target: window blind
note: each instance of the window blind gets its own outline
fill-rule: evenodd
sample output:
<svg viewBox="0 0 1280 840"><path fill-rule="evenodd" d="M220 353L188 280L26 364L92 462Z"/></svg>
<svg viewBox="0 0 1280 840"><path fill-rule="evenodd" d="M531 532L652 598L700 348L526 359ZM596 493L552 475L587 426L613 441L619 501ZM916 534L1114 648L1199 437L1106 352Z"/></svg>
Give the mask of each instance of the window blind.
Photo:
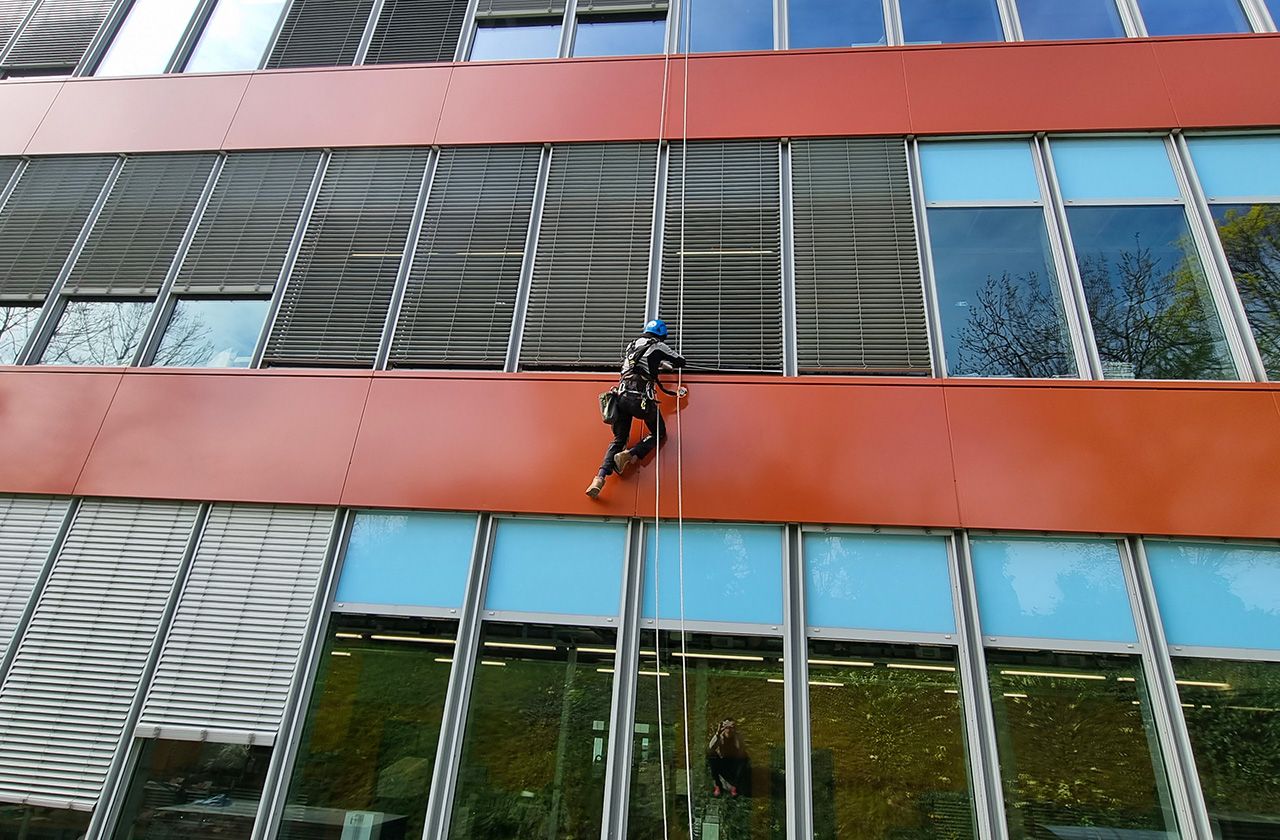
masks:
<svg viewBox="0 0 1280 840"><path fill-rule="evenodd" d="M467 6L466 0L387 0L375 29L369 50L364 60L364 64L383 64L405 62L433 62L452 61L455 55Z"/></svg>
<svg viewBox="0 0 1280 840"><path fill-rule="evenodd" d="M478 0L476 17L480 18L543 15L562 15L566 7L565 0Z"/></svg>
<svg viewBox="0 0 1280 840"><path fill-rule="evenodd" d="M28 603L67 510L69 500L38 497L0 496L0 662L4 659L14 632Z"/></svg>
<svg viewBox="0 0 1280 840"><path fill-rule="evenodd" d="M35 0L0 0L0 54L3 54L5 48L34 4Z"/></svg>
<svg viewBox="0 0 1280 840"><path fill-rule="evenodd" d="M5 67L22 68L53 67L73 67L79 64L92 40L102 25L116 0L43 0L26 26L14 38L4 62Z"/></svg>
<svg viewBox="0 0 1280 840"><path fill-rule="evenodd" d="M353 64L373 6L373 0L292 0L277 39L266 64L267 69L314 66L347 66Z"/></svg>

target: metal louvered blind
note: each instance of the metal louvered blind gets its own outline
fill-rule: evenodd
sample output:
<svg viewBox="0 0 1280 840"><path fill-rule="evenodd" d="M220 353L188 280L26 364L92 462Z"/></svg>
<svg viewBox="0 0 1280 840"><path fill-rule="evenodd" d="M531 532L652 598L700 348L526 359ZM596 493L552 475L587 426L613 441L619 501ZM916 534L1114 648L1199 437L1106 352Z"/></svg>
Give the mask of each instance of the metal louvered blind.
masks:
<svg viewBox="0 0 1280 840"><path fill-rule="evenodd" d="M29 600L60 527L69 503L66 499L6 496L0 498L0 661L4 658L13 634Z"/></svg>
<svg viewBox="0 0 1280 840"><path fill-rule="evenodd" d="M241 736L244 742L271 745L278 730L324 565L325 553L335 514L333 510L245 505L215 505L210 513L143 708L137 734L164 737L199 735L202 730L219 730L222 738Z"/></svg>
<svg viewBox="0 0 1280 840"><path fill-rule="evenodd" d="M35 0L0 0L0 54L2 54L10 39L14 34L27 14L34 4Z"/></svg>
<svg viewBox="0 0 1280 840"><path fill-rule="evenodd" d="M0 158L0 193L2 193L18 167L20 162L18 158Z"/></svg>
<svg viewBox="0 0 1280 840"><path fill-rule="evenodd" d="M34 159L28 164L8 200L0 211L0 301L42 301L59 276L68 256L104 186L116 161L114 157L97 157L59 157Z"/></svg>
<svg viewBox="0 0 1280 840"><path fill-rule="evenodd" d="M281 307L268 342L265 360L273 365L373 366L429 155L428 149L381 149L336 150L331 158L294 267L283 293Z"/></svg>
<svg viewBox="0 0 1280 840"><path fill-rule="evenodd" d="M694 365L727 370L780 371L782 366L782 331L779 170L779 149L776 140L690 142L683 175L686 195L682 196L682 146L672 143L668 170L660 300L661 316L676 328L675 344ZM681 250L685 259L681 284Z"/></svg>
<svg viewBox="0 0 1280 840"><path fill-rule="evenodd" d="M87 810L95 805L143 673L196 518L198 505L139 501L86 501L81 505L41 595L0 694L0 801L17 801Z"/></svg>
<svg viewBox="0 0 1280 840"><path fill-rule="evenodd" d="M615 368L629 340L635 337L644 321L651 238L657 150L652 142L555 146L553 152L521 349L521 365L539 366Z"/></svg>
<svg viewBox="0 0 1280 840"><path fill-rule="evenodd" d="M579 0L576 8L578 14L597 12L605 12L626 11L630 12L663 11L667 10L669 4L664 0Z"/></svg>
<svg viewBox="0 0 1280 840"><path fill-rule="evenodd" d="M174 286L176 292L269 294L274 290L320 159L320 151L274 151L229 154L196 230Z"/></svg>
<svg viewBox="0 0 1280 840"><path fill-rule="evenodd" d="M392 342L390 362L400 366L454 365L501 367L505 361L541 154L537 146L443 148L436 168L422 228Z"/></svg>
<svg viewBox="0 0 1280 840"><path fill-rule="evenodd" d="M533 15L562 14L566 7L565 0L478 0L476 17L499 17Z"/></svg>
<svg viewBox="0 0 1280 840"><path fill-rule="evenodd" d="M373 6L373 0L293 0L266 65L268 69L315 66L345 66L353 64Z"/></svg>
<svg viewBox="0 0 1280 840"><path fill-rule="evenodd" d="M404 62L429 62L452 61L456 51L467 4L466 0L387 0L377 25L367 54L364 60L364 64L382 64Z"/></svg>
<svg viewBox="0 0 1280 840"><path fill-rule="evenodd" d="M919 262L905 149L902 138L796 140L792 147L797 341L799 369L809 371L864 371L929 373L931 369Z"/></svg>
<svg viewBox="0 0 1280 840"><path fill-rule="evenodd" d="M65 291L77 294L126 295L154 295L159 291L171 266L216 159L214 155L148 155L128 158L105 203L68 278Z"/></svg>
<svg viewBox="0 0 1280 840"><path fill-rule="evenodd" d="M16 37L4 62L6 67L26 68L45 67L73 67L79 63L92 40L108 15L116 0L43 0L29 22Z"/></svg>

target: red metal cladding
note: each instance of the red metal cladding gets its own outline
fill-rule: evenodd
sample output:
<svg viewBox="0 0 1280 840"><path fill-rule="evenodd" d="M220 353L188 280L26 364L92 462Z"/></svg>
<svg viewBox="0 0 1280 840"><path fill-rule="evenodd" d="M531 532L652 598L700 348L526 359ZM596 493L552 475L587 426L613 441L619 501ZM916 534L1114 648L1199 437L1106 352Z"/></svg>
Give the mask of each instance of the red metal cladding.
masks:
<svg viewBox="0 0 1280 840"><path fill-rule="evenodd" d="M24 153L33 135L48 111L62 86L61 82L7 81L0 85L0 155L19 155Z"/></svg>

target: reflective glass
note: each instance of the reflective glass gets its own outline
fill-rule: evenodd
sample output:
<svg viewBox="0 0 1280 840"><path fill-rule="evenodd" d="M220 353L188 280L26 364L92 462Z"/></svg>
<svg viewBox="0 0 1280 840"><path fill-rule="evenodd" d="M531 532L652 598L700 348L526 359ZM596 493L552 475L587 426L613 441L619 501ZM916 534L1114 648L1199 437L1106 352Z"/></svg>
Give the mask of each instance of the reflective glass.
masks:
<svg viewBox="0 0 1280 840"><path fill-rule="evenodd" d="M943 329L947 370L953 376L1073 377L1078 375L1041 207L1013 208L929 208L928 217L931 256Z"/></svg>
<svg viewBox="0 0 1280 840"><path fill-rule="evenodd" d="M342 562L341 575L334 601L339 603L456 608L462 605L477 526L475 514L358 512Z"/></svg>
<svg viewBox="0 0 1280 840"><path fill-rule="evenodd" d="M1276 837L1280 819L1280 663L1228 661L1174 658L1174 672L1204 797L1218 840Z"/></svg>
<svg viewBox="0 0 1280 840"><path fill-rule="evenodd" d="M1118 38L1126 35L1116 4L1116 0L1073 0L1069 4L1058 0L1017 0L1017 8L1024 38L1030 40Z"/></svg>
<svg viewBox="0 0 1280 840"><path fill-rule="evenodd" d="M601 824L616 637L612 629L603 629L486 623L482 632L482 646L471 689L449 837L458 839L499 838L506 840L549 840L599 837Z"/></svg>
<svg viewBox="0 0 1280 840"><path fill-rule="evenodd" d="M4 803L0 803L0 837L27 840L84 840L92 814L83 812Z"/></svg>
<svg viewBox="0 0 1280 840"><path fill-rule="evenodd" d="M988 650L987 662L1007 818L1011 837L1028 838L1177 838L1177 830L1139 657L1101 654L1034 653Z"/></svg>
<svg viewBox="0 0 1280 840"><path fill-rule="evenodd" d="M816 840L915 838L969 838L975 836L964 740L964 725L954 648L945 647L922 648L894 645L809 640L809 688L814 834Z"/></svg>
<svg viewBox="0 0 1280 840"><path fill-rule="evenodd" d="M331 620L290 781L279 836L282 840L347 840L351 837L421 837L454 648L455 622L335 614Z"/></svg>
<svg viewBox="0 0 1280 840"><path fill-rule="evenodd" d="M1280 380L1280 204L1235 205L1219 204L1211 207L1221 241L1262 359L1271 380Z"/></svg>
<svg viewBox="0 0 1280 840"><path fill-rule="evenodd" d="M927 142L919 144L926 201L980 203L999 201L1017 201L1040 202L1041 195L1029 144L1026 140L987 140L983 141Z"/></svg>
<svg viewBox="0 0 1280 840"><path fill-rule="evenodd" d="M695 838L719 837L725 840L779 840L786 836L785 741L783 642L778 638L688 633L683 650L679 633L665 632L655 633L642 632L636 703L628 829L628 840L689 840L687 810L693 809ZM689 705L686 732L681 683L687 682ZM687 747L692 784L684 784ZM664 816L663 789L667 792Z"/></svg>
<svg viewBox="0 0 1280 840"><path fill-rule="evenodd" d="M153 303L149 301L88 301L72 300L67 303L53 335L40 358L40 364L86 366L116 366L129 364L142 339Z"/></svg>
<svg viewBox="0 0 1280 840"><path fill-rule="evenodd" d="M1270 12L1273 21L1280 27L1280 0L1265 0L1265 4Z"/></svg>
<svg viewBox="0 0 1280 840"><path fill-rule="evenodd" d="M792 49L883 45L887 43L881 0L791 0L788 4L788 31L789 45Z"/></svg>
<svg viewBox="0 0 1280 840"><path fill-rule="evenodd" d="M621 522L530 520L501 520L497 529L484 607L493 610L611 616L618 614L621 596L623 563L626 550L627 526Z"/></svg>
<svg viewBox="0 0 1280 840"><path fill-rule="evenodd" d="M663 53L666 24L665 17L613 15L600 17L582 16L578 18L572 54L577 57L596 56L646 55Z"/></svg>
<svg viewBox="0 0 1280 840"><path fill-rule="evenodd" d="M247 837L251 834L272 752L271 747L189 741L143 739L138 760L127 790L119 821L112 836L117 840L165 840L176 837L193 840L206 838Z"/></svg>
<svg viewBox="0 0 1280 840"><path fill-rule="evenodd" d="M1025 538L973 538L970 543L983 635L1130 642L1137 640L1117 543L1112 540L1064 540Z"/></svg>
<svg viewBox="0 0 1280 840"><path fill-rule="evenodd" d="M1239 0L1137 0L1149 35L1154 36L1244 32L1252 31Z"/></svg>
<svg viewBox="0 0 1280 840"><path fill-rule="evenodd" d="M1095 340L1107 379L1235 379L1236 374L1183 208L1175 205L1158 206L1068 206L1067 217L1089 309Z"/></svg>
<svg viewBox="0 0 1280 840"><path fill-rule="evenodd" d="M286 0L219 0L185 68L185 72L214 72L258 69Z"/></svg>
<svg viewBox="0 0 1280 840"><path fill-rule="evenodd" d="M0 364L14 364L30 335L40 313L41 306L11 305L0 305Z"/></svg>
<svg viewBox="0 0 1280 840"><path fill-rule="evenodd" d="M900 0L900 9L906 44L933 44L968 42L1002 41L1004 36L995 0Z"/></svg>
<svg viewBox="0 0 1280 840"><path fill-rule="evenodd" d="M698 52L765 50L773 49L773 0L690 0L690 5L682 14L682 52Z"/></svg>
<svg viewBox="0 0 1280 840"><path fill-rule="evenodd" d="M653 528L647 529L643 617L655 617L655 601L661 604L661 619L680 619L682 595L685 619L692 620L758 623L776 625L782 623L782 529L778 526L685 524L683 528L683 548L677 523L662 523L659 541L655 542Z"/></svg>
<svg viewBox="0 0 1280 840"><path fill-rule="evenodd" d="M225 368L242 368L250 366L259 335L270 304L269 299L185 299L176 302L152 364L158 366Z"/></svg>
<svg viewBox="0 0 1280 840"><path fill-rule="evenodd" d="M560 18L481 21L477 26L469 57L471 61L552 58L558 56L561 27Z"/></svg>
<svg viewBox="0 0 1280 840"><path fill-rule="evenodd" d="M156 74L164 72L199 0L135 0L127 16L94 74L98 76L114 76Z"/></svg>
<svg viewBox="0 0 1280 840"><path fill-rule="evenodd" d="M1209 201L1227 201L1258 197L1274 197L1280 201L1280 135L1238 135L1230 136L1189 138L1188 143L1199 180Z"/></svg>
<svg viewBox="0 0 1280 840"><path fill-rule="evenodd" d="M1144 545L1166 636L1170 644L1179 645L1280 650L1280 548L1260 545L1229 545L1191 542L1185 543L1149 540Z"/></svg>
<svg viewBox="0 0 1280 840"><path fill-rule="evenodd" d="M1069 202L1096 199L1180 199L1180 194L1163 139L1151 137L1135 138L1093 139L1055 139L1050 142L1055 171L1064 199Z"/></svg>

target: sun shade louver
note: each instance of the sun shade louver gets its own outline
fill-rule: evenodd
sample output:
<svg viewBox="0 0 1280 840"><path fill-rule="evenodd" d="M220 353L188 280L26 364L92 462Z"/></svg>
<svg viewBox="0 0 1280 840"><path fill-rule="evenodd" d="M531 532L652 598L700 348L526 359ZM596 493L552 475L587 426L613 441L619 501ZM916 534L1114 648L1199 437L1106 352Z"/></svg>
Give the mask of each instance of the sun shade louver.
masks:
<svg viewBox="0 0 1280 840"><path fill-rule="evenodd" d="M15 36L3 64L10 68L73 67L79 64L94 37L102 25L116 0L44 0L24 28Z"/></svg>
<svg viewBox="0 0 1280 840"><path fill-rule="evenodd" d="M627 12L640 13L652 11L657 12L666 12L669 4L664 0L579 0L576 9L578 15L602 12Z"/></svg>
<svg viewBox="0 0 1280 840"><path fill-rule="evenodd" d="M0 660L4 659L15 631L41 573L65 515L69 503L66 499L9 496L0 498Z"/></svg>
<svg viewBox="0 0 1280 840"><path fill-rule="evenodd" d="M377 64L452 61L455 55L467 6L466 0L387 0L377 25L364 64Z"/></svg>
<svg viewBox="0 0 1280 840"><path fill-rule="evenodd" d="M267 69L316 66L348 66L353 64L374 4L373 0L293 0L266 65Z"/></svg>
<svg viewBox="0 0 1280 840"><path fill-rule="evenodd" d="M5 48L34 4L35 0L0 0L0 54L3 54Z"/></svg>
<svg viewBox="0 0 1280 840"><path fill-rule="evenodd" d="M476 18L496 18L524 16L562 15L566 7L564 0L478 0Z"/></svg>

